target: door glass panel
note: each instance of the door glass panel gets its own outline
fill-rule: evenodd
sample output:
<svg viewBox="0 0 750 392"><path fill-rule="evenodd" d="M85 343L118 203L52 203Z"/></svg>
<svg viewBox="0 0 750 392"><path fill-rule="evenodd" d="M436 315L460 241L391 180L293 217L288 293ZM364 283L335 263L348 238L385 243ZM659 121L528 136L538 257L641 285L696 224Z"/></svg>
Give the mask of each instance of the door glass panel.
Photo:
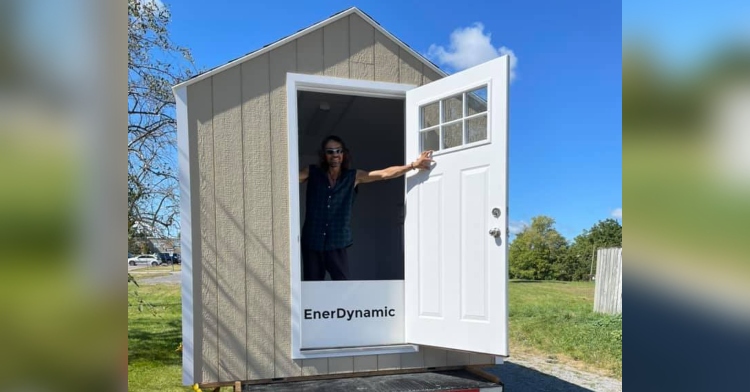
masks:
<svg viewBox="0 0 750 392"><path fill-rule="evenodd" d="M438 132L438 128L434 128L426 131L420 132L422 151L431 150L436 151L440 149L440 144Z"/></svg>
<svg viewBox="0 0 750 392"><path fill-rule="evenodd" d="M448 122L459 119L463 117L463 98L462 94L457 96L451 97L443 100L443 112L442 121L443 123Z"/></svg>
<svg viewBox="0 0 750 392"><path fill-rule="evenodd" d="M487 110L487 87L483 85L483 87L473 90L467 93L467 116L488 111Z"/></svg>
<svg viewBox="0 0 750 392"><path fill-rule="evenodd" d="M422 106L420 111L421 113L421 124L420 128L425 129L434 126L439 125L439 102L435 102L427 105Z"/></svg>
<svg viewBox="0 0 750 392"><path fill-rule="evenodd" d="M466 120L467 134L467 143L475 142L487 139L487 115L485 114Z"/></svg>
<svg viewBox="0 0 750 392"><path fill-rule="evenodd" d="M449 148L456 147L462 145L463 139L463 121L459 121L442 127L443 133L443 144L444 148Z"/></svg>
<svg viewBox="0 0 750 392"><path fill-rule="evenodd" d="M488 139L487 120L488 103L487 99L488 91L488 84L455 95L425 104L420 107L420 140L422 151L429 150L437 151L443 149L459 147L467 143L479 142Z"/></svg>

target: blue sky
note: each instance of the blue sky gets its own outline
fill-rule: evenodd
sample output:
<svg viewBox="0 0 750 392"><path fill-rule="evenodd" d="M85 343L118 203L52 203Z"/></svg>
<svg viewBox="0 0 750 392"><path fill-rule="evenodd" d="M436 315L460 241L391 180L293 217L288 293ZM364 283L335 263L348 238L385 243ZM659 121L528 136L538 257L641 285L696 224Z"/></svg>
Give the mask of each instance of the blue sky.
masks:
<svg viewBox="0 0 750 392"><path fill-rule="evenodd" d="M163 0L173 13L170 32L175 42L190 49L198 67L213 68L322 20L354 5L375 19L381 26L449 72L503 53L512 53L517 61L510 94L509 218L514 229L530 222L533 215L553 216L562 235L571 239L600 220L615 216L620 220L622 211L621 72L622 15L620 2L597 0L570 2L555 1L403 1L271 1L267 2L231 1Z"/></svg>

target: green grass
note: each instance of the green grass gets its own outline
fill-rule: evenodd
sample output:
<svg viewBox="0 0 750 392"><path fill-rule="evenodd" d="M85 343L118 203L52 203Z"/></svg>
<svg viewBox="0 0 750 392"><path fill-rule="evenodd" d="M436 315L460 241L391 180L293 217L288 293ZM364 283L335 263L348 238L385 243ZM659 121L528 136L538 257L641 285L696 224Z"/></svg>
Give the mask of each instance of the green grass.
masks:
<svg viewBox="0 0 750 392"><path fill-rule="evenodd" d="M128 295L128 391L187 391L193 389L181 386L181 369L182 365L181 352L177 351L181 341L181 302L179 285L152 285L136 287L130 283Z"/></svg>
<svg viewBox="0 0 750 392"><path fill-rule="evenodd" d="M622 379L622 317L593 313L594 282L552 282L530 281L511 281L509 288L509 336L511 358L514 352L540 354L560 361L574 364L586 369L596 369L614 377Z"/></svg>
<svg viewBox="0 0 750 392"><path fill-rule="evenodd" d="M542 282L512 281L509 286L510 342L511 356L515 353L532 353L571 363L590 370L594 369L622 379L622 318L592 313L594 282ZM181 302L179 285L144 285L139 288L129 284L128 327L128 391L190 391L190 387L181 387L181 352L176 351L181 341Z"/></svg>

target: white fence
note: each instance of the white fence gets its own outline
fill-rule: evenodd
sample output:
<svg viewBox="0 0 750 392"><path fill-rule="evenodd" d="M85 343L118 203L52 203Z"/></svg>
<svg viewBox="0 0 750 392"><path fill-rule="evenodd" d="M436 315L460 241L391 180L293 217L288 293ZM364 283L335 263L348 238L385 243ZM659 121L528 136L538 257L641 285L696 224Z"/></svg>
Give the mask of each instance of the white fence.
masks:
<svg viewBox="0 0 750 392"><path fill-rule="evenodd" d="M597 267L595 281L594 311L609 314L622 314L622 248L607 248L597 250Z"/></svg>

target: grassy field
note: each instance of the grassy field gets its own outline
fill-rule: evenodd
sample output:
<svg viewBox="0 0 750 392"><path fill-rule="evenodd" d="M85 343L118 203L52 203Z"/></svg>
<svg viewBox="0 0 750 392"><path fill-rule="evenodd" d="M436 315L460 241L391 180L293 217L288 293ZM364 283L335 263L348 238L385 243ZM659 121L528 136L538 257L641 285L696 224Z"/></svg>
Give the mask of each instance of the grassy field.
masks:
<svg viewBox="0 0 750 392"><path fill-rule="evenodd" d="M511 355L520 353L533 354L545 357L552 361L571 363L578 367L605 373L622 379L622 318L592 313L594 282L546 282L512 281L509 286L510 342ZM187 391L192 389L181 386L181 354L177 349L181 341L181 306L179 285L143 285L139 288L131 284L129 288L128 327L128 391Z"/></svg>
<svg viewBox="0 0 750 392"><path fill-rule="evenodd" d="M553 361L558 361L572 364L580 368L596 371L622 379L622 317L593 313L594 282L552 282L530 281L511 281L509 288L509 311L510 345L511 357L514 353L526 353L544 356Z"/></svg>
<svg viewBox="0 0 750 392"><path fill-rule="evenodd" d="M143 285L139 287L129 284L128 296L128 391L187 391L193 389L181 386L181 353L177 350L181 341L181 302L179 285Z"/></svg>

